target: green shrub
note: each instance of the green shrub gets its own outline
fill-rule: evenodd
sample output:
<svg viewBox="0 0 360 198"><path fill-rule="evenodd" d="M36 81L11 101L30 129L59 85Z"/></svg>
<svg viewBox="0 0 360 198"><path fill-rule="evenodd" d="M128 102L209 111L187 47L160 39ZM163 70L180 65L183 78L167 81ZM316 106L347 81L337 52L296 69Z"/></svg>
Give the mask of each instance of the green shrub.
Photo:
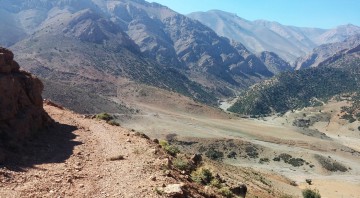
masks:
<svg viewBox="0 0 360 198"><path fill-rule="evenodd" d="M303 166L305 162L306 161L300 158L292 158L287 162L290 164L295 167Z"/></svg>
<svg viewBox="0 0 360 198"><path fill-rule="evenodd" d="M270 161L269 158L260 158L259 163L261 164L266 163Z"/></svg>
<svg viewBox="0 0 360 198"><path fill-rule="evenodd" d="M319 160L318 161L322 166L324 168L329 171L334 172L338 171L345 172L349 170L345 167L345 166L338 162L330 158L327 158L323 156L319 155L315 155L315 159Z"/></svg>
<svg viewBox="0 0 360 198"><path fill-rule="evenodd" d="M96 117L98 119L102 120L109 121L113 119L113 117L107 113L99 113L101 114L97 114Z"/></svg>
<svg viewBox="0 0 360 198"><path fill-rule="evenodd" d="M169 146L169 143L165 140L161 140L160 139L159 144L163 147Z"/></svg>
<svg viewBox="0 0 360 198"><path fill-rule="evenodd" d="M191 173L191 179L196 182L205 185L210 184L210 183L214 178L211 171L209 169L205 168L200 168Z"/></svg>
<svg viewBox="0 0 360 198"><path fill-rule="evenodd" d="M223 152L216 150L213 148L209 149L205 154L205 156L213 160L222 160L224 155Z"/></svg>
<svg viewBox="0 0 360 198"><path fill-rule="evenodd" d="M219 192L220 194L226 198L230 198L234 197L234 195L228 187L224 187L220 189Z"/></svg>
<svg viewBox="0 0 360 198"><path fill-rule="evenodd" d="M279 155L280 160L281 159L286 163L290 162L288 161L293 157L291 155L284 153L283 153Z"/></svg>
<svg viewBox="0 0 360 198"><path fill-rule="evenodd" d="M306 189L302 191L303 197L306 198L321 198L321 196L319 192L317 191L319 190Z"/></svg>
<svg viewBox="0 0 360 198"><path fill-rule="evenodd" d="M278 161L283 160L284 162L289 164L295 167L303 166L305 163L308 164L310 164L301 158L294 158L290 155L286 153L283 153L273 159L274 161Z"/></svg>
<svg viewBox="0 0 360 198"><path fill-rule="evenodd" d="M164 191L161 189L157 187L153 190L157 193L155 194L162 195L164 194Z"/></svg>
<svg viewBox="0 0 360 198"><path fill-rule="evenodd" d="M180 151L176 146L170 145L167 141L163 140L160 140L159 144L161 145L163 149L165 149L166 152L173 156L176 156L179 152L180 154Z"/></svg>
<svg viewBox="0 0 360 198"><path fill-rule="evenodd" d="M245 149L245 151L250 158L258 158L258 154L259 155L257 151L257 148L253 146L247 146Z"/></svg>
<svg viewBox="0 0 360 198"><path fill-rule="evenodd" d="M175 167L180 170L187 171L191 170L192 166L189 160L184 156L178 157L180 156L176 157L173 161L173 163L174 167Z"/></svg>
<svg viewBox="0 0 360 198"><path fill-rule="evenodd" d="M274 156L273 161L280 161L280 157L275 157Z"/></svg>
<svg viewBox="0 0 360 198"><path fill-rule="evenodd" d="M236 159L237 153L235 151L231 151L227 156L228 158L232 158Z"/></svg>
<svg viewBox="0 0 360 198"><path fill-rule="evenodd" d="M219 179L215 178L211 180L210 185L211 186L212 186L219 189L222 187L222 184Z"/></svg>
<svg viewBox="0 0 360 198"><path fill-rule="evenodd" d="M356 119L350 114L343 114L345 115L341 116L341 119L345 119L349 121L349 123L352 123L356 121Z"/></svg>
<svg viewBox="0 0 360 198"><path fill-rule="evenodd" d="M356 119L357 118L360 118L360 112L359 112L355 114Z"/></svg>

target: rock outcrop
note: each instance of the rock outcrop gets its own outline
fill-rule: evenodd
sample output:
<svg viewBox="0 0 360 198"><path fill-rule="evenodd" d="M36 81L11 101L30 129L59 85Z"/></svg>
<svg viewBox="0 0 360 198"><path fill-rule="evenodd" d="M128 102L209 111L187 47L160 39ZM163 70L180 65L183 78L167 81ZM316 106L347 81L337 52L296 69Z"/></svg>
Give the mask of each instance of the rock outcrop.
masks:
<svg viewBox="0 0 360 198"><path fill-rule="evenodd" d="M244 198L246 197L247 191L247 186L245 184L241 183L240 184L232 186L230 189L232 193L233 193L237 196Z"/></svg>
<svg viewBox="0 0 360 198"><path fill-rule="evenodd" d="M43 103L41 94L43 89L43 85L41 81L27 72L21 71L18 63L13 60L14 56L12 52L4 48L0 48L0 157L0 162L4 160L5 156L5 151L9 147L13 147L20 143L26 138L32 135L50 123L51 123L51 119L43 109Z"/></svg>

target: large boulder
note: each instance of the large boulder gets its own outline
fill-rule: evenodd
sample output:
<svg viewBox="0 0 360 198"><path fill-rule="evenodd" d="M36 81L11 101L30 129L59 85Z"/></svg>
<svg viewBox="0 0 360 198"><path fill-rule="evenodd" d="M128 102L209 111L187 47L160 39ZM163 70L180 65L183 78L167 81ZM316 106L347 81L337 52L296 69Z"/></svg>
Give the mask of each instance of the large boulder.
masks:
<svg viewBox="0 0 360 198"><path fill-rule="evenodd" d="M168 197L177 198L181 198L185 197L184 194L183 189L182 189L184 185L184 184L180 183L182 184L170 184L166 186L163 190L164 192L167 196Z"/></svg>
<svg viewBox="0 0 360 198"><path fill-rule="evenodd" d="M4 48L0 48L0 154L2 161L5 159L5 153L7 147L19 144L25 139L33 135L40 130L51 123L52 121L43 108L42 98L41 94L43 90L43 84L39 79L27 72L19 70L19 66L16 61L13 60L14 56L12 52Z"/></svg>
<svg viewBox="0 0 360 198"><path fill-rule="evenodd" d="M235 194L237 196L242 197L240 198L245 198L247 193L247 186L245 184L241 183L239 183L239 184L231 186L230 188L231 192Z"/></svg>
<svg viewBox="0 0 360 198"><path fill-rule="evenodd" d="M10 50L3 48L0 47L0 73L4 73L19 72L19 68L20 68L18 63L17 62L13 60L14 56L14 55Z"/></svg>

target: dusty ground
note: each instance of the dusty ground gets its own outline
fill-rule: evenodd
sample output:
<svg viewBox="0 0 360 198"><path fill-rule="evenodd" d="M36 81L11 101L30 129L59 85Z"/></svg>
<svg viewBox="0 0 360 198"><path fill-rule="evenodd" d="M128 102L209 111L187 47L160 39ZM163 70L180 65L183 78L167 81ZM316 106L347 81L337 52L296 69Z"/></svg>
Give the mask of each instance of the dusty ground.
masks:
<svg viewBox="0 0 360 198"><path fill-rule="evenodd" d="M0 168L0 197L160 197L155 188L165 185L184 183L190 193L197 197L201 197L198 191L204 189L191 183L177 171L170 177L164 174L163 165L169 157L151 141L137 136L130 129L146 133L153 138L163 139L169 134L176 134L176 139L186 144L178 146L184 151L191 153L199 152L203 148L215 147L226 154L221 162L208 161L208 166L228 181L236 183L243 182L248 186L249 192L247 197L280 197L282 193L301 198L301 190L305 188L318 189L323 197L332 198L344 197L355 198L360 197L360 132L355 130L360 125L359 120L351 124L339 118L341 106L347 105L346 102L331 103L320 108L308 108L301 111L290 112L281 117L274 116L261 119L243 119L224 112L217 108L205 106L172 92L165 92L155 88L132 85L118 91L121 97L113 100L128 101L127 105L139 113L132 115L116 115L124 128L111 126L102 121L87 118L50 106L45 106L46 110L58 123L47 132L32 140L20 151L21 155L13 159L13 163ZM339 162L348 169L344 172L329 172L314 158L316 154ZM283 153L289 154L293 157L304 159L307 163L297 168L283 161L274 161L273 159ZM309 118L319 116L322 120L305 129L293 126L293 120L300 118ZM254 147L258 153L257 157L251 158L245 151L247 147ZM235 159L226 156L232 151L236 151L238 155ZM119 155L125 156L123 160L108 160ZM307 185L305 179L312 179L313 186ZM321 136L312 135L312 130L317 130L316 134L325 133ZM259 163L261 158L269 158L267 162ZM330 115L329 120L323 119L324 115ZM187 145L186 142L196 142Z"/></svg>
<svg viewBox="0 0 360 198"><path fill-rule="evenodd" d="M232 159L224 159L223 162L242 168L251 167L260 172L283 176L299 185L295 189L286 182L273 181L273 188L283 189L285 193L289 193L295 196L301 196L301 190L308 187L318 189L323 197L360 197L360 132L356 129L360 125L359 120L351 124L339 118L340 107L346 105L346 102L335 102L320 108L308 108L301 111L290 112L281 117L274 116L261 119L244 119L222 112L218 109L206 107L172 93L165 93L158 90L138 87L128 89L127 92L121 91L122 100L129 101L128 105L132 106L140 110L139 114L129 118L119 118L125 127L141 131L152 137L163 138L169 133L177 134L177 138L190 141L194 138L203 145L211 145L212 140L227 139L240 140L262 148L258 158L253 159L242 158ZM314 158L316 154L333 159L347 167L349 171L343 172L333 172L325 170L319 162ZM305 118L318 115L331 115L331 119L327 121L320 121L305 129L293 126L293 120L304 116L305 112ZM298 167L282 162L276 162L271 159L282 153L289 154L294 157L304 159L308 164ZM259 164L259 158L269 158L270 162ZM304 179L313 179L313 185L309 186ZM198 152L194 145L187 152Z"/></svg>
<svg viewBox="0 0 360 198"><path fill-rule="evenodd" d="M164 167L167 163L169 156L160 149L158 145L147 139L136 136L135 133L120 127L112 126L96 119L87 119L80 115L51 106L45 104L45 109L54 120L58 122L50 129L31 141L25 146L18 159L12 159L12 163L0 168L0 197L8 198L29 197L152 197L161 197L155 190L155 188L183 182L184 186L184 192L189 192L194 197L201 197L190 183L174 170L170 171L170 176L164 174ZM120 155L124 156L124 160L110 160Z"/></svg>

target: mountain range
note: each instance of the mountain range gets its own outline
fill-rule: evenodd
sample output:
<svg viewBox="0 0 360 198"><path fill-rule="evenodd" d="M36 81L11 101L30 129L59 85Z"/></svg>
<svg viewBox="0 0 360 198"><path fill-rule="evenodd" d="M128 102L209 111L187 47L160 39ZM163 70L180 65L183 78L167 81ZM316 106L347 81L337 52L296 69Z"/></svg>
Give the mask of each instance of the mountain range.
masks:
<svg viewBox="0 0 360 198"><path fill-rule="evenodd" d="M116 96L116 87L119 80L126 79L178 92L201 102L216 104L216 96L229 95L265 78L270 77L274 74L268 67L274 67L267 65L258 57L249 51L241 44L217 35L213 30L197 21L175 12L168 8L161 5L140 0L135 1L125 0L116 1L108 0L83 0L79 1L71 0L34 0L16 1L4 0L0 9L0 14L8 23L0 24L0 31L3 36L0 44L11 48L17 56L17 60L28 70L49 82L53 82L106 96ZM276 67L289 67L284 61L280 60L276 62L285 64ZM45 90L45 95L55 95ZM275 55L274 59L281 59Z"/></svg>
<svg viewBox="0 0 360 198"><path fill-rule="evenodd" d="M27 70L40 77L45 83L44 96L83 113L98 112L104 109L116 109L113 111L123 111L124 107L116 104L119 84L125 81L153 86L182 94L200 102L216 106L218 99L234 96L251 85L269 78L284 71L292 71L294 66L285 61L293 61L298 57L305 54L322 43L340 41L358 32L358 27L350 25L343 26L332 30L326 30L315 28L300 28L282 25L274 22L260 21L251 22L222 11L210 11L206 13L195 13L185 16L157 3L151 3L141 0L3 0L0 14L5 22L0 24L0 45L12 48L19 63Z"/></svg>
<svg viewBox="0 0 360 198"><path fill-rule="evenodd" d="M294 72L285 72L275 77L257 84L253 86L243 94L229 110L238 113L256 115L264 115L276 113L284 113L288 111L310 106L317 106L322 105L334 97L343 94L350 96L352 103L350 109L358 109L360 105L359 103L360 89L360 37L355 36L342 42L322 45L321 47L314 49L314 53L309 56L314 58L303 62L302 66L306 63L311 63L311 67L301 67L301 69ZM351 113L354 114L355 110L351 110ZM309 60L317 60L311 62Z"/></svg>
<svg viewBox="0 0 360 198"><path fill-rule="evenodd" d="M342 42L338 42L320 45L320 46L313 49L312 52L305 56L301 57L296 60L295 65L296 69L302 69L312 67L317 67L321 63L327 59L335 55L340 52L341 52L357 47L360 43L360 34L358 34L349 37Z"/></svg>
<svg viewBox="0 0 360 198"><path fill-rule="evenodd" d="M234 14L218 10L213 10L206 12L195 12L188 15L189 17L197 20L211 28L219 35L241 42L245 47L254 53L260 53L263 51L268 51L276 53L282 58L293 64L298 57L311 53L312 49L322 44L338 42L345 40L348 36L355 35L360 33L360 27L350 24L339 26L332 29L310 28L283 25L277 22L262 20L249 21Z"/></svg>

